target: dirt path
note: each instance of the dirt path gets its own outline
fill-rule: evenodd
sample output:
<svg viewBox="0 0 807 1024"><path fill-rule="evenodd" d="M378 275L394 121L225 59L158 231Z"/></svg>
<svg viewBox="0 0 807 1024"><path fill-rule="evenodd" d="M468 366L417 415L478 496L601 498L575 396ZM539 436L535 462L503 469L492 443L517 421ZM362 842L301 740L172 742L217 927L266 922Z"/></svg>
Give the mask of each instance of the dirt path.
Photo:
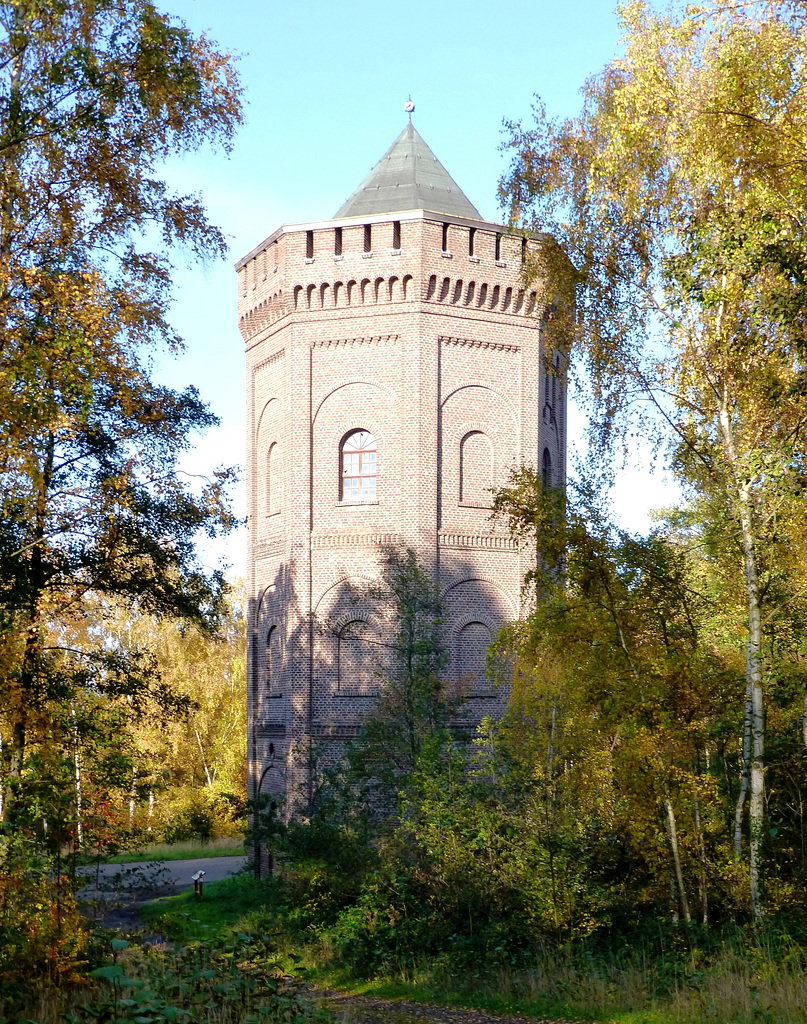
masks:
<svg viewBox="0 0 807 1024"><path fill-rule="evenodd" d="M581 1024L573 1021L544 1018L530 1018L489 1014L481 1011L446 1007L393 1000L387 1000L329 992L324 994L324 1003L349 1024L526 1024Z"/></svg>

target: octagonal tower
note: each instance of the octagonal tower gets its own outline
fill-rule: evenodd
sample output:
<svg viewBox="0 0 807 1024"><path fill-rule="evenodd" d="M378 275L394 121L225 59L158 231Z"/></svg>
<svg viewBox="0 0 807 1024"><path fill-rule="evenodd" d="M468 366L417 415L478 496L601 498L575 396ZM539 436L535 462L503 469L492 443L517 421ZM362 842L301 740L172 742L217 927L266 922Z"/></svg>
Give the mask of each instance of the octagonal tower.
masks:
<svg viewBox="0 0 807 1024"><path fill-rule="evenodd" d="M446 640L452 656L447 682L466 698L471 720L502 711L506 695L492 688L484 673L485 651L496 628L519 613L521 581L533 557L490 520L491 487L504 483L510 466L532 463L555 486L565 483L566 405L559 355L542 351L546 301L539 284L524 288L522 263L541 238L509 234L507 227L484 221L410 123L333 219L281 226L238 262L238 318L247 353L248 455L248 707L250 796L269 792L293 798L306 792L310 744L337 756L372 704L380 682L368 654L384 627L361 595L376 576L386 547L411 548L442 588L448 614Z"/></svg>

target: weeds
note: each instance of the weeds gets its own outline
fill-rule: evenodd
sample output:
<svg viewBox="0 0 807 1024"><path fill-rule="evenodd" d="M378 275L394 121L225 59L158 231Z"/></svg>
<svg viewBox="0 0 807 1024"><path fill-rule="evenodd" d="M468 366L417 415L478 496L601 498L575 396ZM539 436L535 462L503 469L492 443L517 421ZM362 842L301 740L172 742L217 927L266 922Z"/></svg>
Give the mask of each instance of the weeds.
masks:
<svg viewBox="0 0 807 1024"><path fill-rule="evenodd" d="M331 1015L306 997L299 973L299 957L291 964L281 961L270 935L243 932L222 938L213 935L171 948L157 946L141 948L124 939L111 940L111 961L89 972L94 985L89 994L74 989L70 994L53 990L40 1000L41 1024L200 1024L326 1024ZM29 1007L10 1018L32 1024Z"/></svg>

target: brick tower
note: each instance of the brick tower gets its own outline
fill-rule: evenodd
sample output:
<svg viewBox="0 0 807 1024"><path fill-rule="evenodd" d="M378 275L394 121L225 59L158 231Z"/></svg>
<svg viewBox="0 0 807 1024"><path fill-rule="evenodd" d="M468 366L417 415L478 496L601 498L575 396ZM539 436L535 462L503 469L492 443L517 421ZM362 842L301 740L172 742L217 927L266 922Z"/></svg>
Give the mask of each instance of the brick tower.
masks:
<svg viewBox="0 0 807 1024"><path fill-rule="evenodd" d="M541 351L546 304L540 289L524 290L522 260L541 239L509 234L506 227L484 221L410 123L333 219L280 227L237 263L239 326L246 344L248 422L249 792L293 795L306 787L306 750L312 741L336 754L354 734L379 685L368 654L383 625L361 595L376 576L384 547L411 548L441 586L448 612L446 640L451 652L450 680L466 697L472 718L501 711L505 697L491 688L484 671L486 649L497 626L519 614L520 586L531 556L490 520L490 487L505 482L509 468L524 462L540 468L546 481L565 482L565 395L558 375L559 357Z"/></svg>

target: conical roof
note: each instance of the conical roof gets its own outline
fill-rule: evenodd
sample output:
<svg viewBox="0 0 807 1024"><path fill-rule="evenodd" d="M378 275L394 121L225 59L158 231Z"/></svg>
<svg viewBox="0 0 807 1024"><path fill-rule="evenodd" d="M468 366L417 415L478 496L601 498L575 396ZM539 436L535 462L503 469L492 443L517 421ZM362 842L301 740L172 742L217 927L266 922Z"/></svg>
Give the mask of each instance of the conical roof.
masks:
<svg viewBox="0 0 807 1024"><path fill-rule="evenodd" d="M354 193L336 213L334 219L357 216L370 216L394 212L423 209L452 216L483 220L479 213L436 157L410 122Z"/></svg>

